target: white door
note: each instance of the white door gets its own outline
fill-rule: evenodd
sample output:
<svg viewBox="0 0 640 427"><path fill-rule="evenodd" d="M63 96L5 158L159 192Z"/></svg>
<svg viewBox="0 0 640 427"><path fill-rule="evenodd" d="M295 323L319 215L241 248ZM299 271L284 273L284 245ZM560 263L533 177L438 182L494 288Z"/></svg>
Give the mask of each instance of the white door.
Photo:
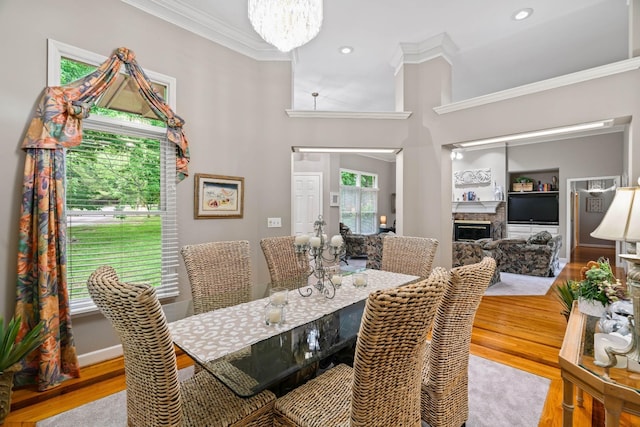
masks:
<svg viewBox="0 0 640 427"><path fill-rule="evenodd" d="M311 173L294 173L292 186L293 188L293 200L292 202L293 210L292 214L293 222L292 230L294 235L303 234L311 234L313 231L313 225L322 211L322 172L313 172Z"/></svg>

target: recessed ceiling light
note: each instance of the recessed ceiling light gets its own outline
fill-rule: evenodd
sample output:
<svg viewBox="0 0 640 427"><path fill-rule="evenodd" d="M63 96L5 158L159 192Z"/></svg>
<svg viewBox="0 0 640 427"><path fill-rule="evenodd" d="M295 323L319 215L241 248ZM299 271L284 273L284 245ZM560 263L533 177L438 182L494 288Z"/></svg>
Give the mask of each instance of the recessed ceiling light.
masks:
<svg viewBox="0 0 640 427"><path fill-rule="evenodd" d="M519 21L526 19L531 16L533 12L533 8L524 8L517 11L512 15L512 19Z"/></svg>
<svg viewBox="0 0 640 427"><path fill-rule="evenodd" d="M340 53L345 54L351 54L353 51L354 50L353 47L349 46L343 46L339 48Z"/></svg>

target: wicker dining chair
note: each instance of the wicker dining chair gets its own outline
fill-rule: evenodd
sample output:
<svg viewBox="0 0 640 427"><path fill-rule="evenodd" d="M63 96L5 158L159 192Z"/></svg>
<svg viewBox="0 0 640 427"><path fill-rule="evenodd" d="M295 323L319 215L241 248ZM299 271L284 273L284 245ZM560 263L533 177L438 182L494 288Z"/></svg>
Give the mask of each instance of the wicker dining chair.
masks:
<svg viewBox="0 0 640 427"><path fill-rule="evenodd" d="M309 269L309 261L307 257L299 257L295 252L294 246L295 236L280 236L276 237L270 237L261 239L260 244L268 267L272 287L285 287L291 290L297 289L301 285L307 285Z"/></svg>
<svg viewBox="0 0 640 427"><path fill-rule="evenodd" d="M435 316L431 341L427 350L422 375L421 406L422 420L434 427L459 427L465 424L468 418L468 370L471 336L475 315L483 295L489 284L496 267L495 259L486 256L481 262L451 269L451 279Z"/></svg>
<svg viewBox="0 0 640 427"><path fill-rule="evenodd" d="M383 241L382 252L381 270L405 274L418 276L422 278L428 277L431 272L436 251L439 243L437 239L431 238L404 236L385 236Z"/></svg>
<svg viewBox="0 0 640 427"><path fill-rule="evenodd" d="M342 363L276 400L274 408L274 426L365 426L369 427L408 426L420 426L420 388L422 363L426 347L426 338L450 275L447 270L437 266L428 279L396 288L372 292L367 299L357 339L353 369Z"/></svg>
<svg viewBox="0 0 640 427"><path fill-rule="evenodd" d="M182 246L181 252L185 265L190 284L194 313L198 314L246 302L251 300L251 275L250 246L247 240L212 242Z"/></svg>
<svg viewBox="0 0 640 427"><path fill-rule="evenodd" d="M250 398L240 398L206 371L201 372L182 382L178 381L178 374L175 351L166 320L154 288L148 285L120 282L114 268L104 265L93 272L87 282L89 294L101 311L113 325L121 340L124 354L128 426L272 426L272 409L275 395L268 390Z"/></svg>

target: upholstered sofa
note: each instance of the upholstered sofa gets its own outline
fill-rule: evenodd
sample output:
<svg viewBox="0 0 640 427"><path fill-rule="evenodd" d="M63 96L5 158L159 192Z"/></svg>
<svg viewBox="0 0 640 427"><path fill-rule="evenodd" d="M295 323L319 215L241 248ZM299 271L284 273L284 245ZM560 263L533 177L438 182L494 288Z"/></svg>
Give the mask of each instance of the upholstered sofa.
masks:
<svg viewBox="0 0 640 427"><path fill-rule="evenodd" d="M454 241L452 244L452 267L456 267L473 264L481 262L484 257L493 257L493 252L484 248L484 243L479 241ZM497 267L491 280L489 286L497 283L501 281L500 271Z"/></svg>
<svg viewBox="0 0 640 427"><path fill-rule="evenodd" d="M367 257L366 268L373 269L380 269L381 265L383 245L383 238L389 233L381 233L383 234L370 235L366 236L365 241L365 245Z"/></svg>
<svg viewBox="0 0 640 427"><path fill-rule="evenodd" d="M554 237L548 232L544 231L533 235L526 239L503 239L494 241L486 239L479 241L483 248L491 252L496 260L499 271L510 273L552 277L557 275L560 271L559 258L559 252L562 246L562 236L559 235Z"/></svg>
<svg viewBox="0 0 640 427"><path fill-rule="evenodd" d="M353 234L349 227L342 223L339 224L340 229L340 233L343 238L345 245L346 258L348 259L354 257L366 257L367 255L366 249L365 240L366 235L358 234Z"/></svg>

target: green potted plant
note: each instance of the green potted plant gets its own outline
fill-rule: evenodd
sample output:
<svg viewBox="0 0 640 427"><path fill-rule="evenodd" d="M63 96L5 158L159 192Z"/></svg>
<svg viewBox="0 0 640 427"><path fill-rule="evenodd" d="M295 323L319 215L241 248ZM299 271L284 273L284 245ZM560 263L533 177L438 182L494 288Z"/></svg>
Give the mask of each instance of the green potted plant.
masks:
<svg viewBox="0 0 640 427"><path fill-rule="evenodd" d="M513 185L513 191L532 191L533 189L533 179L525 176L520 176L516 178L515 179Z"/></svg>
<svg viewBox="0 0 640 427"><path fill-rule="evenodd" d="M625 290L618 279L614 275L608 259L601 258L596 261L589 261L585 267L581 270L581 280L571 284L574 288L579 308L583 313L598 317L602 315L608 305L614 302L627 297Z"/></svg>
<svg viewBox="0 0 640 427"><path fill-rule="evenodd" d="M0 316L0 424L3 424L6 417L10 410L14 373L18 370L16 364L39 346L43 340L41 333L44 325L41 321L25 335L23 339L16 343L16 338L19 332L21 324L21 317L11 319L5 328L4 319Z"/></svg>
<svg viewBox="0 0 640 427"><path fill-rule="evenodd" d="M533 179L530 178L525 176L520 176L515 179L515 182L520 183L533 183Z"/></svg>
<svg viewBox="0 0 640 427"><path fill-rule="evenodd" d="M566 319L568 321L572 308L574 300L577 300L576 289L575 282L571 281L566 281L553 288L556 295L560 302L562 303L563 309L561 313Z"/></svg>

